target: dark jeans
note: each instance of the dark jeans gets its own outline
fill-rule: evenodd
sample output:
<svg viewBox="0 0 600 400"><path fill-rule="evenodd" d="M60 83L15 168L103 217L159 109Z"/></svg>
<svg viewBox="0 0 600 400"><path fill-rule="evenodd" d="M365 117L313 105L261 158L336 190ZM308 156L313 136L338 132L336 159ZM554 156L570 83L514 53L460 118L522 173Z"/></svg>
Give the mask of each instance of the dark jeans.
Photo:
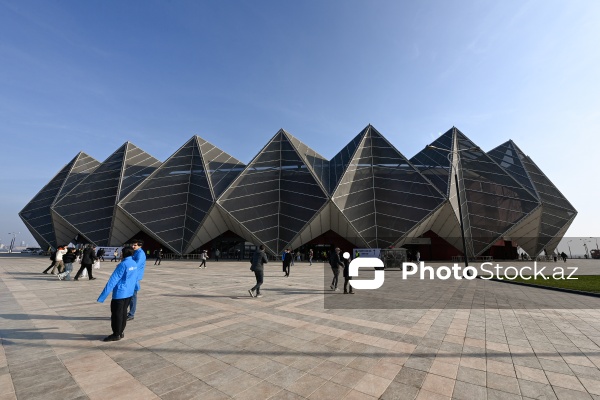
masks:
<svg viewBox="0 0 600 400"><path fill-rule="evenodd" d="M333 274L334 276L331 285L335 288L337 288L338 283L338 279L340 271L341 270L337 267L332 267Z"/></svg>
<svg viewBox="0 0 600 400"><path fill-rule="evenodd" d="M136 311L137 299L137 290L135 290L133 296L130 298L131 300L129 304L130 308L129 313L126 315L129 317L134 317Z"/></svg>
<svg viewBox="0 0 600 400"><path fill-rule="evenodd" d="M158 265L156 264L160 265L162 258L156 258L155 264L153 265Z"/></svg>
<svg viewBox="0 0 600 400"><path fill-rule="evenodd" d="M344 293L351 292L353 292L353 288L350 284L350 280L353 278L349 276L348 277L344 277Z"/></svg>
<svg viewBox="0 0 600 400"><path fill-rule="evenodd" d="M257 295L260 294L260 286L262 285L264 276L264 270L260 269L261 270L256 270L254 271L257 283L256 284L251 290L256 292Z"/></svg>
<svg viewBox="0 0 600 400"><path fill-rule="evenodd" d="M90 281L93 277L92 272L92 264L84 264L82 263L80 268L76 274L74 278L76 281L82 273L84 269L86 269L88 273L88 279L90 279Z"/></svg>
<svg viewBox="0 0 600 400"><path fill-rule="evenodd" d="M51 265L46 269L42 272L46 273L51 269L54 267L56 267L56 261L52 261Z"/></svg>
<svg viewBox="0 0 600 400"><path fill-rule="evenodd" d="M290 272L290 265L291 264L288 263L284 264L284 272L286 276L289 276Z"/></svg>
<svg viewBox="0 0 600 400"><path fill-rule="evenodd" d="M111 326L114 336L120 336L124 331L126 326L127 318L127 309L131 301L131 297L127 298L111 300Z"/></svg>

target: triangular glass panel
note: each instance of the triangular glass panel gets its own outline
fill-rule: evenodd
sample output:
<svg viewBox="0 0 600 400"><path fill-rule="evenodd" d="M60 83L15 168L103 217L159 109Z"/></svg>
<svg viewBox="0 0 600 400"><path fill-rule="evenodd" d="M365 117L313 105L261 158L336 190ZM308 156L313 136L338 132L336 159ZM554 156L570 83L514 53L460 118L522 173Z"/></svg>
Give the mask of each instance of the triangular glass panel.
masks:
<svg viewBox="0 0 600 400"><path fill-rule="evenodd" d="M449 197L449 180L450 163L448 155L452 148L453 136L453 127L430 144L431 147L426 148L418 153L410 159L410 162L444 194Z"/></svg>
<svg viewBox="0 0 600 400"><path fill-rule="evenodd" d="M107 246L110 242L110 233L113 221L114 209L119 198L121 188L126 181L125 192L134 187L143 177L138 176L139 172L148 169L148 160L156 160L127 141L84 179L72 190L57 201L53 208L56 213L93 243L100 246ZM134 150L128 155L130 147Z"/></svg>
<svg viewBox="0 0 600 400"><path fill-rule="evenodd" d="M184 248L197 230L214 201L208 182L201 155L197 138L193 137L172 155L152 174L148 177L120 203L121 208L125 211L141 225L151 232L167 246L177 253L182 253Z"/></svg>
<svg viewBox="0 0 600 400"><path fill-rule="evenodd" d="M123 173L118 200L122 199L141 182L155 171L161 164L161 162L133 144L128 142L125 160L124 159Z"/></svg>
<svg viewBox="0 0 600 400"><path fill-rule="evenodd" d="M88 170L92 170L100 163L82 152L81 152L61 169L57 175L27 204L19 214L40 245L46 244L55 248L57 247L56 239L50 209L62 192L67 190L89 174Z"/></svg>
<svg viewBox="0 0 600 400"><path fill-rule="evenodd" d="M279 254L302 229L327 201L327 195L288 136L287 132L280 130L262 150L220 198L219 204L267 247L270 253Z"/></svg>
<svg viewBox="0 0 600 400"><path fill-rule="evenodd" d="M459 183L461 199L466 207L463 208L463 222L465 229L465 235L471 238L473 243L473 250L475 255L482 253L508 230L537 207L539 203L535 197L491 158L456 128L456 149L454 153L459 155Z"/></svg>
<svg viewBox="0 0 600 400"><path fill-rule="evenodd" d="M373 127L369 126L364 135L335 192L332 197L333 201L363 238L375 247L386 247L394 243L407 232L445 201L445 197L428 181L420 174L418 170Z"/></svg>

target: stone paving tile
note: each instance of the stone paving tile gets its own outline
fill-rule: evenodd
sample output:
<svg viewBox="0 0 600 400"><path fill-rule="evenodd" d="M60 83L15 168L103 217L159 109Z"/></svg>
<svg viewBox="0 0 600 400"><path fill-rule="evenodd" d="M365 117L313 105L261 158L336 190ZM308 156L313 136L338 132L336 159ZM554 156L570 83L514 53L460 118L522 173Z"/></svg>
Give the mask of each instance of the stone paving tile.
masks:
<svg viewBox="0 0 600 400"><path fill-rule="evenodd" d="M160 396L161 399L166 400L179 400L200 399L204 398L203 394L213 389L208 385L200 380L196 380L191 382L171 391L165 393Z"/></svg>
<svg viewBox="0 0 600 400"><path fill-rule="evenodd" d="M534 398L542 400L552 400L556 399L555 393L552 387L548 384L544 384L531 381L523 380L518 379L519 385L522 396L528 398Z"/></svg>
<svg viewBox="0 0 600 400"><path fill-rule="evenodd" d="M422 389L421 389L418 394L416 398L416 400L450 400L451 398L447 396L442 395Z"/></svg>
<svg viewBox="0 0 600 400"><path fill-rule="evenodd" d="M413 400L417 395L419 391L419 388L414 386L410 386L396 381L392 381L385 391L380 397L381 400Z"/></svg>
<svg viewBox="0 0 600 400"><path fill-rule="evenodd" d="M452 399L463 400L472 400L474 399L483 400L487 399L487 389L483 386L479 386L464 382L460 381L456 381L452 395Z"/></svg>
<svg viewBox="0 0 600 400"><path fill-rule="evenodd" d="M450 397L452 394L454 388L455 380L441 376L436 375L432 374L428 374L425 379L421 388L424 390L431 392L436 393L443 396Z"/></svg>
<svg viewBox="0 0 600 400"><path fill-rule="evenodd" d="M344 386L339 385L333 382L329 381L322 385L307 398L314 400L335 400L343 398L352 390Z"/></svg>
<svg viewBox="0 0 600 400"><path fill-rule="evenodd" d="M262 381L257 384L248 388L248 389L236 395L234 399L247 400L260 400L267 399L272 396L281 391L281 387L278 386L266 381Z"/></svg>
<svg viewBox="0 0 600 400"><path fill-rule="evenodd" d="M564 388L560 387L554 387L555 394L559 400L584 400L593 399L591 395L587 393L579 391Z"/></svg>
<svg viewBox="0 0 600 400"><path fill-rule="evenodd" d="M267 274L264 299L250 299L246 292L253 279L238 263L225 262L201 272L190 262L171 262L172 266L148 267L146 284L139 297L139 316L127 326L125 341L101 343L110 326L107 306L94 303L112 268L98 270L98 281L59 284L48 276L26 281L20 273L30 268L34 275L47 266L45 260L0 257L0 398L114 399L126 392L128 399L225 399L229 398L318 399L408 399L470 398L474 399L547 398L589 398L600 395L600 321L600 312L594 309L536 310L482 308L469 310L435 309L388 310L383 314L367 310L324 310L322 298L309 290L322 291L322 268L298 266L287 280ZM506 299L528 295L530 289L494 284ZM565 301L579 302L577 295L565 295ZM233 278L223 283L223 271ZM2 318L6 315L19 315L19 318Z"/></svg>
<svg viewBox="0 0 600 400"><path fill-rule="evenodd" d="M314 392L321 386L327 382L327 380L318 377L310 374L305 374L290 385L285 389L294 393L304 397L308 397Z"/></svg>
<svg viewBox="0 0 600 400"><path fill-rule="evenodd" d="M490 400L521 400L522 398L521 396L517 394L513 394L489 388L487 388L487 399Z"/></svg>
<svg viewBox="0 0 600 400"><path fill-rule="evenodd" d="M367 373L358 381L353 389L375 397L378 397L385 392L392 380L390 379L382 378L382 377Z"/></svg>
<svg viewBox="0 0 600 400"><path fill-rule="evenodd" d="M456 379L465 382L480 386L486 386L486 372L465 367L459 367Z"/></svg>

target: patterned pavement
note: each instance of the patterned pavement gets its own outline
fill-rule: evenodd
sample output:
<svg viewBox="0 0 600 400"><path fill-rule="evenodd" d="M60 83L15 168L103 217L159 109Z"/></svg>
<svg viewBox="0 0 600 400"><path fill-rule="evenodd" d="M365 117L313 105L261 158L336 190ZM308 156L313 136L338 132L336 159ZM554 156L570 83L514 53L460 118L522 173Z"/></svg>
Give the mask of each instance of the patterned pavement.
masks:
<svg viewBox="0 0 600 400"><path fill-rule="evenodd" d="M262 299L251 298L246 291L255 283L247 262L208 262L208 268L199 270L196 262L166 261L156 267L149 263L139 296L136 318L127 325L123 341L105 343L100 340L110 333L109 299L103 305L95 302L114 266L107 260L95 274L98 280L60 281L54 276L40 274L50 262L45 257L0 255L0 400L19 399L301 399L600 399L600 299L500 283L475 281L462 286L437 287L436 291L463 291L475 299L488 289L498 296L548 299L573 305L563 309L495 308L482 303L471 308L357 309L324 309L323 265L302 263L292 267L291 278L283 278L279 262L267 266ZM572 261L592 272L596 267L593 260ZM337 293L329 296L353 297Z"/></svg>

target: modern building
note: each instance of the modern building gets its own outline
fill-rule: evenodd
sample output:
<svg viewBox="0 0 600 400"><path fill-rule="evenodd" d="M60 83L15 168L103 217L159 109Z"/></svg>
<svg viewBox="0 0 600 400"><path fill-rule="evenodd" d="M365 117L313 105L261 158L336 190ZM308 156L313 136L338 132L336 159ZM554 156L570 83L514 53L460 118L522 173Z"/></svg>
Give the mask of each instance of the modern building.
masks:
<svg viewBox="0 0 600 400"><path fill-rule="evenodd" d="M19 215L40 245L53 247L68 243L93 243L99 246L119 246L135 237L144 237L150 249L162 247L164 251L180 255L218 249L225 255L246 255L250 244L263 244L270 255L280 254L285 248L323 250L333 244L347 249L405 247L414 252L420 251L424 259L445 259L464 254L460 227L464 228L467 254L471 257L489 255L499 258L515 258L517 245L531 256L553 252L577 214L576 210L535 164L511 140L486 153L454 127L409 160L373 127L368 125L329 161L284 130L280 130L247 165L197 136L193 137L163 163L127 141L102 163L80 152L26 205Z"/></svg>

